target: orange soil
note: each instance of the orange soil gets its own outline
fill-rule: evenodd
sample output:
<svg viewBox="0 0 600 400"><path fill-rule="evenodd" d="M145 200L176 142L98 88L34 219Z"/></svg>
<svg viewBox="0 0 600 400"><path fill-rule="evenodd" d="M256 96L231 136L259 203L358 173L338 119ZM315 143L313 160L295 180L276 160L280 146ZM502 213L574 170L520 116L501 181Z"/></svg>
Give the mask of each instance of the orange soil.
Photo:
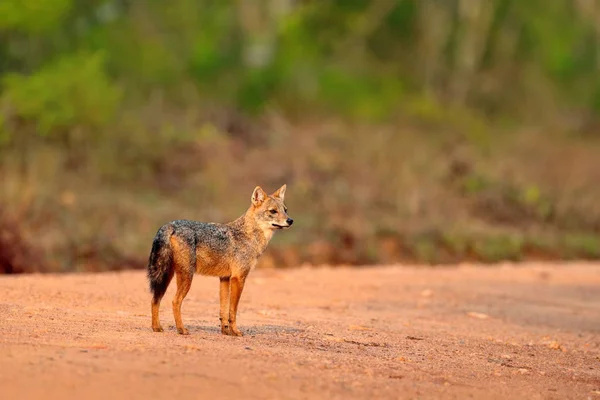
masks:
<svg viewBox="0 0 600 400"><path fill-rule="evenodd" d="M0 276L0 391L3 399L106 399L166 399L205 398L272 399L470 398L493 399L600 399L600 264L525 264L520 266L437 268L383 267L258 270L251 273L241 300L238 326L246 335L240 338L221 336L218 326L218 279L196 276L191 290L183 305L183 319L191 334L183 337L175 333L170 304L175 288L171 285L160 310L165 333L151 332L149 295L143 271L95 274Z"/></svg>

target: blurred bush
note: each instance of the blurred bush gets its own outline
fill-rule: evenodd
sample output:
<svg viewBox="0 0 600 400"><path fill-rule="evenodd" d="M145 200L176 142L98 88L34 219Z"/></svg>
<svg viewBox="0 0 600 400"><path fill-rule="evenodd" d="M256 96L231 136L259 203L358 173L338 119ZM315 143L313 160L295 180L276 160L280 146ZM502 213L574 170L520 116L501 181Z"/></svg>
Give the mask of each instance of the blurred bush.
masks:
<svg viewBox="0 0 600 400"><path fill-rule="evenodd" d="M48 267L38 246L25 238L24 234L18 220L9 216L4 209L0 209L0 274L10 273L39 272L44 272L48 271Z"/></svg>
<svg viewBox="0 0 600 400"><path fill-rule="evenodd" d="M103 59L100 53L87 55L83 54L62 57L31 75L25 75L13 73L5 75L2 99L8 112L3 116L4 126L3 132L7 135L16 135L18 128L10 122L15 119L35 123L33 132L56 139L78 129L99 130L110 120L118 104L121 93L119 88L109 81L103 69Z"/></svg>

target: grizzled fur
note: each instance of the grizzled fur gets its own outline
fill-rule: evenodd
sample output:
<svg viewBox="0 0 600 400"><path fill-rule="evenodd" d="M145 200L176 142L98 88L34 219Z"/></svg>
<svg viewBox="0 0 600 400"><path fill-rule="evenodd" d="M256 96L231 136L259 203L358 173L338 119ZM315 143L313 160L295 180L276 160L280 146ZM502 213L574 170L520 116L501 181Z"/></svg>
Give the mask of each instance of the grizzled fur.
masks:
<svg viewBox="0 0 600 400"><path fill-rule="evenodd" d="M272 195L268 195L259 187L255 188L251 200L251 206L241 217L227 224L198 222L187 220L176 220L163 225L158 231L153 241L147 272L152 294L152 326L155 331L162 331L158 316L160 302L174 276L177 278L177 292L173 301L173 309L178 333L188 334L182 323L180 310L182 302L190 288L194 273L220 278L220 314L222 333L238 336L242 335L236 327L237 306L247 275L265 250L275 230L287 228L293 223L283 202L286 186L284 185Z"/></svg>

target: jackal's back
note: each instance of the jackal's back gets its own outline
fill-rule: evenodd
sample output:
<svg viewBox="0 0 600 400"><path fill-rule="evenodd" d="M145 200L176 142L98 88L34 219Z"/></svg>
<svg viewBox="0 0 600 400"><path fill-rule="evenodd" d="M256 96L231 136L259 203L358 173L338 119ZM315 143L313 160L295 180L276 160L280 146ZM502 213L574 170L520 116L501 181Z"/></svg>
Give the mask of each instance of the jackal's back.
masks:
<svg viewBox="0 0 600 400"><path fill-rule="evenodd" d="M187 245L195 249L199 246L211 248L216 252L226 252L230 246L232 237L229 227L223 224L202 222L189 220L175 220L166 225L173 227L173 234L177 239L182 241Z"/></svg>

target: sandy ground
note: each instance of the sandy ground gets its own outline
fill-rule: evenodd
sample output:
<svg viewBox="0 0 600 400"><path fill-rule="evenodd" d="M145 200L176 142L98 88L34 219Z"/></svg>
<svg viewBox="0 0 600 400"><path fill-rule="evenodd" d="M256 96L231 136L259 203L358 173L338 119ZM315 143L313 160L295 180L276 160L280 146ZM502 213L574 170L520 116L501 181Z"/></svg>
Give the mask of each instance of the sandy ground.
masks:
<svg viewBox="0 0 600 400"><path fill-rule="evenodd" d="M222 336L218 328L218 279L197 276L182 309L190 336L176 335L170 304L175 288L170 286L160 312L165 333L153 333L150 328L149 294L143 272L40 276L0 276L0 391L3 399L188 399L344 399L363 398L600 399L600 264L539 265L527 264L516 267L466 267L435 269L402 267L329 268L255 271L250 275L241 303L238 324L245 336L241 338Z"/></svg>

